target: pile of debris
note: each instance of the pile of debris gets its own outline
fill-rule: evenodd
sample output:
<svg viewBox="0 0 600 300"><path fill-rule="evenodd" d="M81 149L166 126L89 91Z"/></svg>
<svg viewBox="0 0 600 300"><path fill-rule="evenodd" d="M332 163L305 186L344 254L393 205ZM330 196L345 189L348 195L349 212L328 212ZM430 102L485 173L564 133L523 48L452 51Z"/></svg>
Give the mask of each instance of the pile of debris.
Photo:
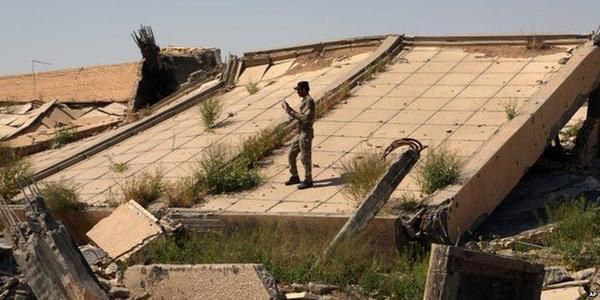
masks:
<svg viewBox="0 0 600 300"><path fill-rule="evenodd" d="M74 104L60 103L54 100L40 105L32 103L19 104L0 106L0 140L6 141L9 146L14 149L21 155L27 155L54 147L60 146L60 143L70 142L74 140L93 135L106 129L117 125L124 120L127 110L127 106L121 103L99 104ZM58 142L57 137L63 140Z"/></svg>

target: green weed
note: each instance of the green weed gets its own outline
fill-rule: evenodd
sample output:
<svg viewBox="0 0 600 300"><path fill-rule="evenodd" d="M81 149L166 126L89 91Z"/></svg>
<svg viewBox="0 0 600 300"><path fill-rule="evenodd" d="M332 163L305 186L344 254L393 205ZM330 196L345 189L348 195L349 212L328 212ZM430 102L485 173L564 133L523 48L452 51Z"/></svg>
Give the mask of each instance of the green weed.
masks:
<svg viewBox="0 0 600 300"><path fill-rule="evenodd" d="M65 126L62 126L64 127L61 127L56 131L55 136L53 142L53 147L55 148L59 148L75 140L76 138L76 129Z"/></svg>
<svg viewBox="0 0 600 300"><path fill-rule="evenodd" d="M513 119L518 115L518 109L517 111L518 102L514 100L510 100L503 105L506 116L508 120L512 120Z"/></svg>
<svg viewBox="0 0 600 300"><path fill-rule="evenodd" d="M213 129L216 125L216 122L220 116L223 110L223 106L219 99L215 98L209 98L199 104L200 113L204 124L206 129L209 130Z"/></svg>
<svg viewBox="0 0 600 300"><path fill-rule="evenodd" d="M251 82L253 81L249 82L245 85L246 89L250 96L251 95L256 94L260 89L258 86L258 82Z"/></svg>
<svg viewBox="0 0 600 300"><path fill-rule="evenodd" d="M417 167L417 181L423 193L430 194L448 185L455 183L458 179L461 173L462 164L457 154L443 147L438 148L438 149L431 151L422 164Z"/></svg>
<svg viewBox="0 0 600 300"><path fill-rule="evenodd" d="M20 192L20 183L28 182L32 175L30 164L15 154L13 150L7 147L0 146L0 196L8 201L9 201Z"/></svg>
<svg viewBox="0 0 600 300"><path fill-rule="evenodd" d="M229 148L217 143L208 148L204 153L204 155L198 163L198 169L195 176L202 178L201 182L203 182L205 190L208 194L216 194L227 193L250 189L256 186L261 182L261 178L257 170L249 167L237 160L234 160L235 156Z"/></svg>
<svg viewBox="0 0 600 300"><path fill-rule="evenodd" d="M564 258L566 263L575 268L581 268L600 264L600 208L597 204L589 202L585 199L580 199L576 200L567 200L547 207L547 211L549 222L557 224L557 228L552 234L547 237L546 245L558 251Z"/></svg>

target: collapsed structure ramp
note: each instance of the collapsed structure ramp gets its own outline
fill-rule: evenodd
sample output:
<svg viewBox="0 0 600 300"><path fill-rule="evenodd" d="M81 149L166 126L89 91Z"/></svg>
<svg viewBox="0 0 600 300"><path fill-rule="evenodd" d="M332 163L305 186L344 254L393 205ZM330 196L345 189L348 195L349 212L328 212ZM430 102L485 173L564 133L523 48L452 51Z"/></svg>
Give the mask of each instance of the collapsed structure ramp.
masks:
<svg viewBox="0 0 600 300"><path fill-rule="evenodd" d="M416 179L418 166L406 176L392 196L391 203L380 215L394 215L391 205L406 200L418 200L438 214L437 222L423 222L416 225L443 227L437 228L448 241L455 241L458 235L468 230L497 206L530 166L536 161L546 146L595 85L598 77L597 52L585 35L540 36L424 37L406 38L404 48L383 71L350 92L350 96L316 122L312 156L315 187L304 191L282 184L289 176L285 149L271 157L272 163L262 171L269 178L264 185L252 191L224 196L211 197L199 210L208 213L236 215L243 214L322 216L349 216L358 203L343 192L340 163L368 152L380 151L396 139L402 137L415 138L430 147L421 155L425 157L442 146L458 154L463 164L462 174L457 183L430 195L424 194ZM517 116L509 116L506 110L509 104Z"/></svg>
<svg viewBox="0 0 600 300"><path fill-rule="evenodd" d="M37 174L46 181L70 180L77 185L80 198L90 206L109 206L112 195L120 193L120 184L138 174L160 170L169 181L189 176L208 147L217 143L233 147L238 145L246 138L257 135L266 129L288 120L279 106L282 98L290 97L290 103L296 106L299 102L292 89L299 80L311 81L313 95L324 95L352 76L379 55L400 40L398 36L380 36L376 37L352 39L252 53L243 58L235 86L228 90L221 89L217 98L223 105L224 111L218 127L207 131L202 123L199 109L196 105L146 126L134 136L130 135L125 138L115 141L108 137L104 140L96 141L93 146L107 146L102 150L86 155L85 151L73 154L82 158L78 162L62 167L56 164L48 166ZM116 163L127 165L127 171L115 173L110 166ZM124 134L133 128L122 127L118 130ZM251 92L250 87L257 89Z"/></svg>

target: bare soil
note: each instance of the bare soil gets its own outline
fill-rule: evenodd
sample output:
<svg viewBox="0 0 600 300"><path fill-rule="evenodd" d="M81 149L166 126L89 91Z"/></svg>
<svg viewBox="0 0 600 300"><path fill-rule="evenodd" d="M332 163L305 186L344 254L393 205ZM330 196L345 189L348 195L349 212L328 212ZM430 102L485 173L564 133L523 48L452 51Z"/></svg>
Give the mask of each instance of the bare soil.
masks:
<svg viewBox="0 0 600 300"><path fill-rule="evenodd" d="M557 47L552 46L548 46L540 48L530 48L523 46L497 45L490 46L471 46L463 47L464 51L471 53L479 53L483 54L483 57L495 57L518 58L527 58L534 57L542 55L549 55L564 52L565 49Z"/></svg>
<svg viewBox="0 0 600 300"><path fill-rule="evenodd" d="M290 75L319 70L331 66L333 62L337 59L349 58L355 55L372 51L377 47L370 46L368 47L364 47L348 48L325 51L322 56L321 53L313 53L296 58L296 65L285 74Z"/></svg>

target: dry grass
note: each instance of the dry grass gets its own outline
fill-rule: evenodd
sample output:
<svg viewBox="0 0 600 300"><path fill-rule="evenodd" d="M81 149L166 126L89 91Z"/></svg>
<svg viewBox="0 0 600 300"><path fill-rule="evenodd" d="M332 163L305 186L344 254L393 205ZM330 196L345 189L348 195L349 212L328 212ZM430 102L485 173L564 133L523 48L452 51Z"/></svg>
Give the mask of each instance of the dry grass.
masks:
<svg viewBox="0 0 600 300"><path fill-rule="evenodd" d="M136 255L134 263L212 264L217 263L262 263L282 283L296 283L321 282L339 285L343 288L353 285L359 285L365 298L380 299L420 299L423 294L428 265L428 254L420 249L408 248L399 257L394 249L384 249L374 246L377 242L374 237L361 236L355 239L348 239L335 248L331 255L316 267L312 267L318 255L335 233L335 231L319 228L317 232L313 229L292 227L273 222L256 226L231 228L222 233L208 232L161 238Z"/></svg>
<svg viewBox="0 0 600 300"><path fill-rule="evenodd" d="M416 179L424 193L429 194L448 185L455 183L458 179L461 173L462 163L456 153L450 151L444 147L439 148L430 152L422 164L418 166Z"/></svg>
<svg viewBox="0 0 600 300"><path fill-rule="evenodd" d="M204 199L205 192L203 189L204 185L199 178L193 176L182 178L172 183L165 185L164 194L164 198L168 207L182 207L187 208L199 203Z"/></svg>
<svg viewBox="0 0 600 300"><path fill-rule="evenodd" d="M342 177L346 183L343 192L350 196L356 202L362 202L364 199L374 187L378 181L386 172L390 164L391 163L383 158L382 154L374 152L366 152L342 161L340 165Z"/></svg>
<svg viewBox="0 0 600 300"><path fill-rule="evenodd" d="M44 199L46 204L53 214L60 217L70 212L75 212L80 211L86 206L80 202L78 194L74 185L65 181L59 181L57 182L42 183L41 194Z"/></svg>
<svg viewBox="0 0 600 300"><path fill-rule="evenodd" d="M138 202L141 206L146 207L151 203L158 199L163 195L165 186L162 173L157 169L154 173L144 172L125 181L121 187L123 200L122 203L131 200Z"/></svg>

